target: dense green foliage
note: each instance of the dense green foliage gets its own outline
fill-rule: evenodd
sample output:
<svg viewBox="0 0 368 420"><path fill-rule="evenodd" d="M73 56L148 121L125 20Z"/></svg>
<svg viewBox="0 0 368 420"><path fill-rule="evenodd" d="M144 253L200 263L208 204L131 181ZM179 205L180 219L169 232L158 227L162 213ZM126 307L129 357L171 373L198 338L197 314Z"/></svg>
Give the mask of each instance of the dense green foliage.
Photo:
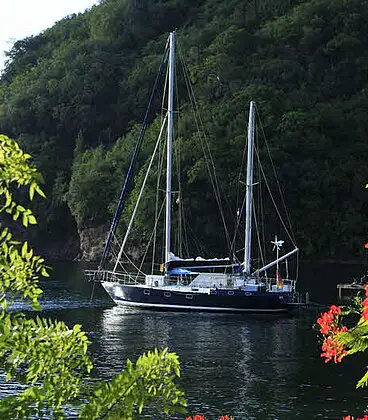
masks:
<svg viewBox="0 0 368 420"><path fill-rule="evenodd" d="M45 216L41 229L60 236L75 229L74 220L80 228L106 223L110 220L137 136L137 125L142 121L168 32L176 28L183 53L219 176L229 207L226 211L235 215L238 171L246 131L247 107L250 100L256 100L290 211L298 244L306 256L345 258L362 255L368 221L364 218L366 173L368 118L368 36L367 31L368 11L364 0L251 0L247 1L191 0L105 0L84 14L69 16L41 34L16 43L8 55L9 60L0 82L0 130L19 139L20 143L29 150L47 180L46 190L51 199L42 211ZM193 227L208 247L215 244L219 253L225 244L217 239L221 230L208 179L205 175L206 162L200 156L201 148L186 100L179 103L183 121L179 127L181 140L181 180L188 211L187 218L195 222ZM149 233L152 209L148 207L139 222L141 233ZM157 127L153 126L139 163L144 166ZM161 102L157 98L150 119L154 122ZM76 148L77 140L82 138L83 147Z"/></svg>
<svg viewBox="0 0 368 420"><path fill-rule="evenodd" d="M48 276L48 270L42 258L36 255L26 242L22 243L14 240L13 234L10 229L4 226L4 214L8 213L14 221L21 220L24 227L36 224L36 219L31 210L17 203L13 193L14 187L20 188L27 187L31 201L35 192L44 197L39 185L40 177L37 171L29 162L30 155L23 153L17 143L0 134L0 212L2 216L0 230L0 375L4 375L7 381L16 381L24 386L23 390L16 394L0 399L0 417L6 419L51 418L68 418L71 408L80 419L136 419L145 414L147 409L155 417L182 411L186 404L181 390L176 387L175 380L181 374L177 355L165 350L149 352L139 357L134 366L128 359L126 368L109 382L93 381L88 375L93 367L90 357L87 353L89 340L78 324L71 329L61 322L40 317L30 317L21 312L7 310L14 301L24 301L36 310L40 308L38 299L42 291L39 286L39 276Z"/></svg>

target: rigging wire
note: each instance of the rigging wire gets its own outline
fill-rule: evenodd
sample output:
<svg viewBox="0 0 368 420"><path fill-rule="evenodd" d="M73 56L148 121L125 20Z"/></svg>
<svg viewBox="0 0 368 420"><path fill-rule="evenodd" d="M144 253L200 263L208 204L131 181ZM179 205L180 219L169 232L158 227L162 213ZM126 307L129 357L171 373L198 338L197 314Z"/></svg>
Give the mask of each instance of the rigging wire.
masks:
<svg viewBox="0 0 368 420"><path fill-rule="evenodd" d="M259 163L260 171L261 171L264 182L267 189L276 212L283 227L285 231L292 244L296 247L295 241L290 232L284 221L280 212L277 206L274 198L269 184L266 178L264 170L260 163L260 158L259 154L257 150L255 150L257 159Z"/></svg>
<svg viewBox="0 0 368 420"><path fill-rule="evenodd" d="M151 273L152 275L154 271L154 267L156 256L156 249L157 227L157 222L159 217L158 213L159 203L159 193L160 189L159 188L161 180L161 176L163 171L164 159L165 154L164 151L165 147L164 142L159 150L158 165L158 170L156 184L155 207L155 225L156 227L153 232L154 236L153 235L152 245L153 243L152 250ZM165 96L167 91L168 79L168 68L166 72L164 87L163 90L163 95L161 103L161 125L162 125L165 117L164 116L167 111L164 106Z"/></svg>
<svg viewBox="0 0 368 420"><path fill-rule="evenodd" d="M119 221L127 188L133 171L138 154L140 150L148 123L149 114L152 106L154 97L163 68L164 63L169 50L169 40L167 40L164 52L155 81L154 86L151 93L148 105L142 124L140 132L138 139L123 186L121 192L118 202L110 229L107 237L104 249L98 268L100 270L107 259L110 246L111 237L112 237L116 230L118 222Z"/></svg>
<svg viewBox="0 0 368 420"><path fill-rule="evenodd" d="M240 225L241 219L244 209L246 198L244 191L244 186L242 194L240 192L240 185L243 184L245 185L245 181L244 183L240 178L244 177L245 172L243 169L246 165L246 158L247 152L246 154L247 148L248 139L246 136L245 146L243 149L242 157L239 171L237 184L236 195L236 203L237 215L235 219L234 233L233 238L230 249L235 258L237 259L235 250L236 238L238 234L238 230ZM242 202L240 206L240 196L242 196Z"/></svg>
<svg viewBox="0 0 368 420"><path fill-rule="evenodd" d="M165 204L165 200L163 200L161 204L161 207L158 213L158 217L155 221L154 227L153 227L150 238L149 238L147 243L146 250L143 255L142 258L139 268L142 269L145 260L148 253L149 247L155 236L156 235L154 235L157 229L157 224L161 215ZM151 275L152 273L153 275L155 262L153 260L151 263Z"/></svg>
<svg viewBox="0 0 368 420"><path fill-rule="evenodd" d="M209 175L210 180L214 191L215 198L219 208L220 214L223 224L225 235L229 249L231 244L230 238L225 219L224 214L221 198L219 193L220 189L217 177L216 172L214 161L210 150L209 145L204 127L204 125L199 113L199 107L195 97L193 89L191 84L188 70L181 51L179 46L179 55L182 65L184 73L184 78L189 95L189 99L191 104L194 111L194 115L198 133L202 135L202 140L201 144L206 164L208 169Z"/></svg>
<svg viewBox="0 0 368 420"><path fill-rule="evenodd" d="M128 255L124 251L123 255L124 255L127 261L126 261L122 264L121 259L119 259L119 267L121 267L122 273L127 275L131 277L133 277L131 272L126 269L127 262L134 268L136 269L135 280L136 281L139 275L145 275L134 263ZM115 258L117 258L118 254L117 254L115 249L112 249L111 252L114 253ZM117 245L119 245L119 243L118 239L115 235L114 238L116 241Z"/></svg>
<svg viewBox="0 0 368 420"><path fill-rule="evenodd" d="M184 199L183 200L181 213L183 228L183 247L185 251L183 251L183 255L190 256L190 251L188 233L187 226L188 222L187 221L185 212Z"/></svg>
<svg viewBox="0 0 368 420"><path fill-rule="evenodd" d="M161 129L157 140L156 145L150 160L145 177L144 178L138 198L131 217L128 227L127 227L123 242L113 271L115 272L125 245L132 226L138 207L147 181L148 177L150 171L160 142L163 130L166 122L167 116L166 114L164 123L161 127Z"/></svg>
<svg viewBox="0 0 368 420"><path fill-rule="evenodd" d="M181 144L179 134L180 129L179 125L180 115L180 107L179 96L177 93L176 98L176 108L177 106L176 118L177 124L175 125L177 133L176 139L175 156L176 169L178 186L178 196L176 202L178 210L178 214L177 221L178 225L177 234L177 244L178 254L183 258L182 239L182 210L183 206L181 202L182 193L181 174L180 170L181 152ZM177 69L175 66L175 84L176 88L175 91L179 93L178 84Z"/></svg>
<svg viewBox="0 0 368 420"><path fill-rule="evenodd" d="M198 252L196 253L199 255L205 255L208 250L202 242L198 239L198 235L195 235L193 231L193 228L189 225L191 224L187 224L187 228L191 233L192 231L192 237L193 245L195 245Z"/></svg>
<svg viewBox="0 0 368 420"><path fill-rule="evenodd" d="M144 264L144 262L148 253L149 247L151 243L155 239L156 235L155 234L157 229L157 225L165 204L165 200L163 200L161 204L161 207L158 213L158 217L155 219L155 223L146 247L146 250L142 257L141 263L139 268L141 270ZM152 261L151 264L151 274L155 273L154 272L154 261Z"/></svg>
<svg viewBox="0 0 368 420"><path fill-rule="evenodd" d="M279 180L277 176L277 174L270 151L269 145L265 134L262 122L260 119L257 107L256 105L256 111L259 123L260 128L262 132L269 157L278 188L281 201L282 201L283 207L287 220L289 227L289 229L285 228L288 232L290 229L290 234L292 237L292 239L290 238L294 246L296 246L296 242L295 237L293 230L291 219L288 211L286 205L284 198Z"/></svg>
<svg viewBox="0 0 368 420"><path fill-rule="evenodd" d="M255 147L255 152L258 165L257 164L258 172L258 179L264 182L255 182L260 186L257 189L259 197L258 201L259 205L257 207L253 204L252 216L258 244L258 248L260 256L260 260L264 262L266 253L265 244L266 244L264 230L264 224L259 224L258 220L264 220L264 200L260 199L263 195L262 190L263 183L266 185L266 189L270 197L279 219L291 243L295 246L295 240L290 233L289 229L285 224L277 206L263 168L258 150L258 147ZM290 218L287 212L280 185L277 175L275 167L272 160L268 144L260 118L257 109L258 122L257 126L262 127L261 131L267 150L269 158L271 162L274 176L276 180L279 192L286 215L287 214L290 227L291 227ZM235 243L241 221L241 217L244 210L245 197L243 197L236 223L234 235L232 243L232 249L235 249ZM241 178L243 172L242 169L238 177L237 199L237 203L239 206L239 196L240 184L242 183ZM245 158L247 146L247 142L246 142L242 155L241 169L246 165L245 164ZM258 218L256 213L259 212L262 217Z"/></svg>

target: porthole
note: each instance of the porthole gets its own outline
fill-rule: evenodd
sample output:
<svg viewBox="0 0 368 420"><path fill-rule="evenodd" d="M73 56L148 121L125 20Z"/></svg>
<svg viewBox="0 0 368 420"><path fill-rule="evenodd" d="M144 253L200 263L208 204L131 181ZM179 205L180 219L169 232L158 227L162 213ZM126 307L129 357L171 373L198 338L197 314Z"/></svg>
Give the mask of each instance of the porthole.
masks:
<svg viewBox="0 0 368 420"><path fill-rule="evenodd" d="M186 299L190 299L188 300L193 299L193 295L191 294L186 294L185 298L186 296Z"/></svg>
<svg viewBox="0 0 368 420"><path fill-rule="evenodd" d="M144 290L144 294L146 295L150 295L150 290Z"/></svg>
<svg viewBox="0 0 368 420"><path fill-rule="evenodd" d="M169 292L164 292L164 297L171 297L171 293Z"/></svg>
<svg viewBox="0 0 368 420"><path fill-rule="evenodd" d="M228 291L227 294L230 295L234 295L234 291Z"/></svg>

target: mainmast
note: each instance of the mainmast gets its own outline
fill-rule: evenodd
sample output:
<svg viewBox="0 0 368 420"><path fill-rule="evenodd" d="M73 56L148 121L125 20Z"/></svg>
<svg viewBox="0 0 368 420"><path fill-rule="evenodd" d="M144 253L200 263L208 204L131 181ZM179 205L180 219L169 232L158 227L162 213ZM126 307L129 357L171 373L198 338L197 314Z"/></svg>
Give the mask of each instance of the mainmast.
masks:
<svg viewBox="0 0 368 420"><path fill-rule="evenodd" d="M167 140L167 169L166 192L166 204L165 241L165 264L169 261L171 242L171 205L172 193L171 189L172 177L172 152L173 130L173 100L174 78L174 56L175 52L174 48L175 36L175 32L171 32L170 35L169 66L168 107L168 111L167 115L168 117Z"/></svg>
<svg viewBox="0 0 368 420"><path fill-rule="evenodd" d="M249 275L251 270L251 247L252 215L253 205L252 207L253 195L253 168L254 146L254 139L255 102L251 101L250 105L248 127L248 138L247 161L246 193L246 197L245 214L246 218L245 227L245 243L244 266L243 272L247 275Z"/></svg>

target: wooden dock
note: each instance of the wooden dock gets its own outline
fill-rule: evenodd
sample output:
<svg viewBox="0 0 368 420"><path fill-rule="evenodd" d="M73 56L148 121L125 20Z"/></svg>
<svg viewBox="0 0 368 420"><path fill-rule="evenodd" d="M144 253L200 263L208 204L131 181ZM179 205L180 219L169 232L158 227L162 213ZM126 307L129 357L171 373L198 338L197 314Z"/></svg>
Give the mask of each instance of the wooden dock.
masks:
<svg viewBox="0 0 368 420"><path fill-rule="evenodd" d="M347 284L337 284L338 293L338 297L340 301L342 298L342 290L346 290L355 291L364 290L367 285L368 284L351 283Z"/></svg>

